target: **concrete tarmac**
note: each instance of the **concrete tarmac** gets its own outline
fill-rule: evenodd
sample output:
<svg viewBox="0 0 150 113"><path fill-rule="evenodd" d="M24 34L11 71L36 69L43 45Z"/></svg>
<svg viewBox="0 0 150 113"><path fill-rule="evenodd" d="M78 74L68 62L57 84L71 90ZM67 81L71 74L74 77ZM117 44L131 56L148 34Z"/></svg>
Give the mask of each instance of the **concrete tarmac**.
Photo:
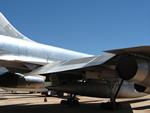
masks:
<svg viewBox="0 0 150 113"><path fill-rule="evenodd" d="M48 102L44 102L44 97L41 97L40 94L17 94L1 93L0 91L0 113L150 113L150 95L141 98L131 99L119 99L116 101L121 102L121 103L117 109L115 110L105 110L101 108L100 107L100 103L109 101L107 100L109 99L95 98L80 96L77 97L80 98L80 106L70 107L63 105L58 104L60 103L61 99L53 97L48 97Z"/></svg>

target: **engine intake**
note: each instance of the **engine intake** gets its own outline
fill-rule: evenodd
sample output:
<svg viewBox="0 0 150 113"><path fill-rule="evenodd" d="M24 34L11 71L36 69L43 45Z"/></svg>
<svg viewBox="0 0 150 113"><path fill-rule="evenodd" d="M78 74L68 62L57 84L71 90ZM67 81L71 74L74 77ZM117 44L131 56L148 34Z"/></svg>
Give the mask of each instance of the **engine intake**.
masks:
<svg viewBox="0 0 150 113"><path fill-rule="evenodd" d="M0 87L4 87L19 88L40 88L44 86L44 79L36 76L24 76L24 75L20 73L15 73L7 72L1 75L0 76Z"/></svg>
<svg viewBox="0 0 150 113"><path fill-rule="evenodd" d="M124 56L120 58L116 67L116 69L118 73L119 77L125 80L131 80L142 85L146 87L150 87L150 61L149 61L145 59L135 57L131 56Z"/></svg>
<svg viewBox="0 0 150 113"><path fill-rule="evenodd" d="M5 87L11 87L9 86L14 87L21 83L23 84L25 82L25 78L22 76L21 75L9 72L7 72L1 75L0 76L0 86Z"/></svg>

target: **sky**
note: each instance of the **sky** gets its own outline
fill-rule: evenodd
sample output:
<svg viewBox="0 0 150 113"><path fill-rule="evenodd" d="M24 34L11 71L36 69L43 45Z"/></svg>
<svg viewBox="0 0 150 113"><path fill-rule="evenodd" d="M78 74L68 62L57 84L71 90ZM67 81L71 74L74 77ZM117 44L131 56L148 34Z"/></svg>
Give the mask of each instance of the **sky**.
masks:
<svg viewBox="0 0 150 113"><path fill-rule="evenodd" d="M97 55L101 53L101 51L109 50L118 48L122 48L136 46L150 45L150 0L0 0L0 10L15 27L25 35L33 40L46 44L60 47L91 54L95 54Z"/></svg>

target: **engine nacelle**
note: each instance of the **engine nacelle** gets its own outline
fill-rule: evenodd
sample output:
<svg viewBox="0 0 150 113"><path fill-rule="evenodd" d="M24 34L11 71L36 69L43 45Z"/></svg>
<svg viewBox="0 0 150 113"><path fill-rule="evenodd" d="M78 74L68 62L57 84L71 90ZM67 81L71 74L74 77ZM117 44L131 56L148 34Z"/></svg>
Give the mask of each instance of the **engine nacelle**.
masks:
<svg viewBox="0 0 150 113"><path fill-rule="evenodd" d="M17 73L5 72L7 73L5 73L1 75L0 76L0 87L17 88L31 88L29 89L34 88L32 89L36 88L40 88L44 86L44 79L39 77L33 76L24 76L23 74Z"/></svg>
<svg viewBox="0 0 150 113"><path fill-rule="evenodd" d="M116 69L118 73L119 77L125 80L131 80L146 87L150 87L150 61L145 59L135 57L131 56L125 56L120 58L116 67Z"/></svg>
<svg viewBox="0 0 150 113"><path fill-rule="evenodd" d="M113 89L107 81L103 81L95 80L93 81L91 81L83 83L70 84L57 86L53 86L49 87L49 89L59 91L70 93L86 96L97 97L106 98L110 98L112 95L112 89ZM120 98L134 98L141 97L147 95L146 93L140 92L137 91L134 86L134 83L130 82L124 82L121 88L117 97Z"/></svg>

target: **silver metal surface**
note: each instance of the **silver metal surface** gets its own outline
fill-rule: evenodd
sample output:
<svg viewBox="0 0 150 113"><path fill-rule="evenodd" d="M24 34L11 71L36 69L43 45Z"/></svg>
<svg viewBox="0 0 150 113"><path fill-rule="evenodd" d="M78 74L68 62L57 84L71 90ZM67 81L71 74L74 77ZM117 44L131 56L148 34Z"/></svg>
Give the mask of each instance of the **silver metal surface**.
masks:
<svg viewBox="0 0 150 113"><path fill-rule="evenodd" d="M147 60L142 59L138 58L139 59L136 59L138 67L136 75L132 78L133 81L141 84L147 87L150 87L150 81L149 83L150 79L150 62Z"/></svg>
<svg viewBox="0 0 150 113"><path fill-rule="evenodd" d="M78 52L73 51L56 47L41 44L31 40L22 34L13 27L4 16L0 13L0 65L4 66L8 71L12 70L12 67L14 69L15 73L20 72L24 73L25 72L21 70L29 70L30 72L23 75L25 80L27 84L25 84L22 88L20 84L20 86L16 87L16 90L29 90L33 89L34 90L46 90L43 86L44 79L33 77L34 76L38 74L43 74L58 73L64 71L69 71L88 68L88 72L89 71L87 76L91 78L89 69L90 69L95 66L100 66L105 63L109 60L116 56L115 54L105 54L101 56L95 56ZM68 91L68 90L77 92L78 90L78 94L88 95L90 96L95 95L103 97L110 97L110 89L108 88L108 84L102 84L104 83L99 84L93 83L95 84L87 84L87 86L83 85L84 86L78 85L77 86L74 84L68 85L64 87L62 86L56 87L54 88L61 89L63 90L61 91ZM149 64L148 64L144 61L140 61L138 65L140 69L134 79L135 80L141 82L146 81L150 79L147 75L149 75ZM122 87L118 96L121 97L134 97L143 96L143 93L136 92L134 88L133 89L133 84L123 84L123 87ZM97 72L100 72L96 70L94 74L93 72L94 79L96 78ZM111 71L107 72L106 69L104 73L104 70L102 73L109 74L111 73ZM116 73L112 70L114 77ZM143 82L145 83L149 85L150 85L148 82ZM140 77L143 73L145 75L141 77ZM100 74L98 78L102 77ZM105 75L103 74L103 78ZM12 87L9 88L12 89ZM109 76L108 74L107 77Z"/></svg>

